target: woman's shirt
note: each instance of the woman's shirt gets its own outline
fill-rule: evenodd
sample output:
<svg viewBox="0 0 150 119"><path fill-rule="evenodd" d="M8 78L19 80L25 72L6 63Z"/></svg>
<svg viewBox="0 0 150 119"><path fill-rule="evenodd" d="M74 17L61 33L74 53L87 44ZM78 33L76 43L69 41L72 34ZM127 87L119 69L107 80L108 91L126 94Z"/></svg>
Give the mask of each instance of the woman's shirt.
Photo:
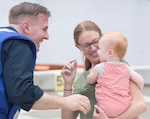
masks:
<svg viewBox="0 0 150 119"><path fill-rule="evenodd" d="M95 104L96 106L95 91L95 84L88 84L87 80L87 76L89 73L89 71L84 71L77 79L74 85L74 89L73 93L76 94L82 94L88 97L90 101L91 105L91 109L87 115L86 115L81 112L80 113L80 118L83 119L92 119L94 107Z"/></svg>

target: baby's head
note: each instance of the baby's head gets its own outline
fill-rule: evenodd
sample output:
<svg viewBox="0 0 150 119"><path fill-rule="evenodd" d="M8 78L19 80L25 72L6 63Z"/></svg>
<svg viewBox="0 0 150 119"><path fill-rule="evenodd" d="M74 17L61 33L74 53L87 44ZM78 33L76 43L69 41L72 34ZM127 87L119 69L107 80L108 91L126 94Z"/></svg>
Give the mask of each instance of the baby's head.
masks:
<svg viewBox="0 0 150 119"><path fill-rule="evenodd" d="M117 56L121 59L125 56L127 50L128 44L127 38L121 33L119 32L110 32L103 34L100 40L99 45L104 44L102 45L106 45L104 47L108 49L106 50L110 50L112 49Z"/></svg>

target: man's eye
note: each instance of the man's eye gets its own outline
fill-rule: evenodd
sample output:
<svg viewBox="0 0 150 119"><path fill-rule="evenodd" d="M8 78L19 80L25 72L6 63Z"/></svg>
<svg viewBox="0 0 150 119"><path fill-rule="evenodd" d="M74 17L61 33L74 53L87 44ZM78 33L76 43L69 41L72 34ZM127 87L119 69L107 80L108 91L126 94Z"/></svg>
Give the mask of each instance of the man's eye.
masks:
<svg viewBox="0 0 150 119"><path fill-rule="evenodd" d="M100 41L98 40L96 41L92 42L94 43L98 43Z"/></svg>
<svg viewBox="0 0 150 119"><path fill-rule="evenodd" d="M43 30L45 33L48 29L47 28L43 28Z"/></svg>
<svg viewBox="0 0 150 119"><path fill-rule="evenodd" d="M43 29L44 32L48 31L46 30L48 29Z"/></svg>

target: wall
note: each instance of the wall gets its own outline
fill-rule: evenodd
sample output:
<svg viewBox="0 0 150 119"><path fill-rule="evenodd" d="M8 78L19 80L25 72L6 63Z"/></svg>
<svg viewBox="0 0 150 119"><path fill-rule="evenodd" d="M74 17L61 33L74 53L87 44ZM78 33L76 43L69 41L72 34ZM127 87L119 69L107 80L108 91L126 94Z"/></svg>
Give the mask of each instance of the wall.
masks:
<svg viewBox="0 0 150 119"><path fill-rule="evenodd" d="M99 25L103 32L115 31L119 31L124 33L127 37L129 41L129 46L127 54L125 58L129 64L133 66L150 65L149 60L150 62L150 54L149 56L150 48L149 46L150 42L150 12L149 14L150 8L150 0L46 0L48 1L42 0L27 0L25 1L36 2L42 4L46 6L50 9L52 16L49 27L49 31L50 39L42 44L41 49L38 55L37 63L60 64L64 64L70 60L75 59L78 61L78 64L82 64L82 56L78 49L74 47L73 36L73 30L76 25L80 22L86 20L91 20ZM8 25L7 18L9 10L12 6L23 1L24 0L17 0L13 1L7 0L4 1L0 0L1 4L0 5L0 26Z"/></svg>

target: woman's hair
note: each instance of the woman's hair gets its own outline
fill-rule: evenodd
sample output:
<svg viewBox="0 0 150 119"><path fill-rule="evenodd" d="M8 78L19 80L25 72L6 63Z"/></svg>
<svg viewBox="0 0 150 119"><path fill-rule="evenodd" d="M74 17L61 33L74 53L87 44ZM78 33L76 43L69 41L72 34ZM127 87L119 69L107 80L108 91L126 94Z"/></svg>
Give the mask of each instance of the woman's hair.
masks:
<svg viewBox="0 0 150 119"><path fill-rule="evenodd" d="M76 45L78 44L78 40L81 34L85 31L97 31L101 37L102 33L99 27L98 26L98 25L91 21L86 21L88 20L84 21L80 23L75 27L74 32L74 41ZM86 58L84 58L85 71L86 70L87 70L91 68L91 62Z"/></svg>
<svg viewBox="0 0 150 119"><path fill-rule="evenodd" d="M27 17L35 17L39 15L39 14L43 14L49 17L51 16L49 15L51 15L49 10L45 7L39 4L35 3L25 2L23 2L11 8L9 14L9 24L17 24L21 21L19 20Z"/></svg>

